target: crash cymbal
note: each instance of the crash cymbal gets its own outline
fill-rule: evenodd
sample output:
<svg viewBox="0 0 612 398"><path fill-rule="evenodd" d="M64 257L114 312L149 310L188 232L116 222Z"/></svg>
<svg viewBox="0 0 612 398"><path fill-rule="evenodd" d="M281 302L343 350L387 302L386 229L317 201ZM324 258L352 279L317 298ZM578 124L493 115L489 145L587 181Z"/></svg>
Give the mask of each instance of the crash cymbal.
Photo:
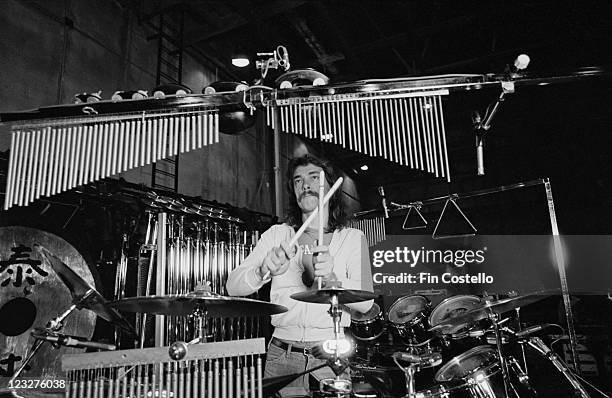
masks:
<svg viewBox="0 0 612 398"><path fill-rule="evenodd" d="M48 262L51 267L66 286L70 292L73 299L73 303L80 309L85 308L92 311L105 320L121 328L135 336L136 334L135 330L124 317L115 310L107 306L108 302L104 297L84 280L61 260L48 250L40 245L36 244L34 246Z"/></svg>
<svg viewBox="0 0 612 398"><path fill-rule="evenodd" d="M282 313L288 311L286 307L279 305L257 300L243 298L222 296L208 292L194 292L189 294L179 295L153 296L128 298L112 302L108 305L115 309L128 312L145 313L162 315L185 316L192 315L199 307L209 317L230 317L264 315L270 315Z"/></svg>
<svg viewBox="0 0 612 398"><path fill-rule="evenodd" d="M333 288L328 288L297 293L290 296L293 299L304 302L326 304L331 303L331 297L337 295L339 304L344 304L360 302L370 300L375 298L378 296L371 292L360 290L355 290L332 287Z"/></svg>
<svg viewBox="0 0 612 398"><path fill-rule="evenodd" d="M444 321L431 328L430 331L443 331L449 329L453 329L459 326L468 324L488 318L492 314L500 315L512 310L529 305L555 294L553 291L541 291L519 296L492 301L484 301L481 305L466 312Z"/></svg>

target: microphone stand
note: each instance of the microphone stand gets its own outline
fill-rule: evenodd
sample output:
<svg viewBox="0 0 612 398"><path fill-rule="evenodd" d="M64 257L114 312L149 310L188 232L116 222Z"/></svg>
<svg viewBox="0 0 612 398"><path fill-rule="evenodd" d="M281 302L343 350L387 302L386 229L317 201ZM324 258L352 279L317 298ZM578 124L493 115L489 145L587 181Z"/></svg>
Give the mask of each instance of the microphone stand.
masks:
<svg viewBox="0 0 612 398"><path fill-rule="evenodd" d="M480 177L485 174L484 163L484 138L491 126L492 121L499 109L507 94L514 93L514 81L501 82L502 88L502 92L493 105L492 109L481 119L479 112L474 112L472 119L474 125L473 129L475 133L477 160L477 173Z"/></svg>
<svg viewBox="0 0 612 398"><path fill-rule="evenodd" d="M584 398L590 398L590 396L584 387L571 371L565 362L553 351L538 337L532 337L526 342L539 353L551 362L564 376L572 386L577 397Z"/></svg>
<svg viewBox="0 0 612 398"><path fill-rule="evenodd" d="M52 319L46 324L45 330L51 333L57 333L61 331L64 325L63 321L83 302L93 294L96 290L90 289L86 294L75 303L74 303L65 311L63 313ZM30 351L20 367L15 371L10 380L10 383L13 383L15 379L19 376L32 359L40 349L46 340L37 339L32 346Z"/></svg>

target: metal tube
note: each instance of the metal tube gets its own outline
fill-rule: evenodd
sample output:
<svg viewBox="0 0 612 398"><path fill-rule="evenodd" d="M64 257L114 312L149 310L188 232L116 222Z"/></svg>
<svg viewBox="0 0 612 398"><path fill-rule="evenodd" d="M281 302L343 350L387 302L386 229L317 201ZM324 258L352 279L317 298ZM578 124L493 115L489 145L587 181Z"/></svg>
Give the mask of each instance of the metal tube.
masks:
<svg viewBox="0 0 612 398"><path fill-rule="evenodd" d="M12 206L13 202L13 196L17 179L15 177L16 171L20 166L17 161L18 157L16 149L21 146L21 131L16 131L11 134L10 158L7 178L7 192L4 206L4 210L8 210Z"/></svg>
<svg viewBox="0 0 612 398"><path fill-rule="evenodd" d="M262 359L258 355L257 360L257 386L258 398L263 398L263 384L262 363Z"/></svg>
<svg viewBox="0 0 612 398"><path fill-rule="evenodd" d="M392 126L394 141L394 152L396 160L399 164L403 165L407 165L407 160L405 152L402 152L402 136L400 130L401 126L400 121L400 115L398 107L399 100L394 98L391 102L393 110L392 111Z"/></svg>
<svg viewBox="0 0 612 398"><path fill-rule="evenodd" d="M27 154L25 155L27 160L27 166L24 172L25 180L22 185L22 193L20 196L20 201L19 205L28 204L29 192L29 187L31 183L32 163L34 155L35 143L36 136L34 131L29 133L28 150Z"/></svg>
<svg viewBox="0 0 612 398"><path fill-rule="evenodd" d="M391 135L390 120L391 118L389 112L389 101L384 99L379 101L379 105L381 109L382 122L384 122L382 135L383 149L383 154L384 158L388 160L395 161L393 157L393 153L391 149L391 144L390 139ZM387 150L387 145L389 147ZM389 143L389 145L386 144Z"/></svg>
<svg viewBox="0 0 612 398"><path fill-rule="evenodd" d="M176 155L179 153L180 149L180 144L181 126L180 117L175 117L174 120L174 142L173 146L174 146L173 154Z"/></svg>
<svg viewBox="0 0 612 398"><path fill-rule="evenodd" d="M378 156L377 144L377 140L375 128L376 119L375 110L375 105L374 101L369 101L363 106L367 105L369 116L365 114L365 120L367 124L368 128L369 152L370 156Z"/></svg>
<svg viewBox="0 0 612 398"><path fill-rule="evenodd" d="M36 190L36 194L34 200L40 198L41 194L44 195L46 187L46 181L48 173L48 167L50 138L50 128L48 127L42 130L41 146L42 157L39 169L37 186Z"/></svg>
<svg viewBox="0 0 612 398"><path fill-rule="evenodd" d="M214 124L214 143L218 143L219 141L219 113L217 112L215 112L213 116Z"/></svg>
<svg viewBox="0 0 612 398"><path fill-rule="evenodd" d="M109 140L108 157L107 162L106 175L109 176L116 174L118 151L118 142L119 142L118 126L116 122L114 122L109 124Z"/></svg>
<svg viewBox="0 0 612 398"><path fill-rule="evenodd" d="M418 153L419 167L421 170L425 170L425 167L423 159L423 153L421 145L420 130L418 125L416 107L414 98L409 98L408 101L410 108L409 114L410 114L411 125L414 135L416 139L416 148Z"/></svg>
<svg viewBox="0 0 612 398"><path fill-rule="evenodd" d="M160 158L164 159L168 157L168 137L169 133L168 128L168 118L162 118L161 121L161 143ZM201 140L201 135L199 137ZM201 119L200 122L201 124Z"/></svg>
<svg viewBox="0 0 612 398"><path fill-rule="evenodd" d="M408 127L408 122L407 115L405 119L405 99L398 99L398 108L400 116L400 121L402 141L403 153L404 158L405 156L405 162L404 164L408 165L412 168L416 168L413 161L412 144L410 137L410 130Z"/></svg>
<svg viewBox="0 0 612 398"><path fill-rule="evenodd" d="M90 170L93 162L92 157L92 133L93 129L92 125L84 126L84 131L83 154L83 161L82 174L79 180L79 185L87 184L89 181Z"/></svg>
<svg viewBox="0 0 612 398"><path fill-rule="evenodd" d="M255 371L255 367L253 362L253 358L251 355L251 364L249 368L250 372L250 388L251 398L256 398L256 388Z"/></svg>
<svg viewBox="0 0 612 398"><path fill-rule="evenodd" d="M63 169L63 164L66 158L65 152L66 129L62 128L58 130L58 135L54 157L55 158L53 170L53 177L51 190L50 194L53 195L57 193L61 192L62 177Z"/></svg>
<svg viewBox="0 0 612 398"><path fill-rule="evenodd" d="M152 119L147 119L143 124L143 136L145 148L144 155L144 165L150 164L152 158L151 154L152 154L153 139Z"/></svg>
<svg viewBox="0 0 612 398"><path fill-rule="evenodd" d="M443 156L445 168L445 174L448 182L450 182L450 176L448 158L447 151L446 136L445 131L444 116L442 106L442 101L441 96L437 96L437 100L439 103L439 107L440 111L439 115L440 121L440 126L442 142L442 146Z"/></svg>
<svg viewBox="0 0 612 398"><path fill-rule="evenodd" d="M423 99L424 103L424 113L426 117L427 125L427 132L429 136L431 156L433 165L432 170L435 174L436 177L439 177L438 162L437 150L436 145L434 126L433 113L433 108L434 106L431 101L431 98L428 97Z"/></svg>
<svg viewBox="0 0 612 398"><path fill-rule="evenodd" d="M92 165L88 182L94 181L98 179L100 172L100 167L102 147L102 135L101 126L97 124L93 125L92 148Z"/></svg>
<svg viewBox="0 0 612 398"><path fill-rule="evenodd" d="M58 144L59 136L58 131L49 127L49 159L48 159L46 179L44 193L42 190L40 195L50 196L53 188L53 183L55 176L56 178L55 171L57 161L56 154Z"/></svg>
<svg viewBox="0 0 612 398"><path fill-rule="evenodd" d="M281 146L280 139L280 129L278 128L279 122L275 123L276 128L274 130L274 173L275 195L275 213L277 217L282 217L283 212L282 195L282 183L280 157ZM275 118L277 117L277 108L273 108L272 113Z"/></svg>
<svg viewBox="0 0 612 398"><path fill-rule="evenodd" d="M202 138L203 130L203 117L202 113L198 113L197 116L197 127L195 131L196 136L194 142L194 148L197 149L201 148L203 145L203 136Z"/></svg>

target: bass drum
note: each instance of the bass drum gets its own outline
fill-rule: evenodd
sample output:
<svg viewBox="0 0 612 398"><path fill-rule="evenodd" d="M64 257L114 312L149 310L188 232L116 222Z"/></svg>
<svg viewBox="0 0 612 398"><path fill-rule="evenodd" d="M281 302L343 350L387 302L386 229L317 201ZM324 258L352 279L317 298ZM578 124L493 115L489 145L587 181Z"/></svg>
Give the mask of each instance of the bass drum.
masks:
<svg viewBox="0 0 612 398"><path fill-rule="evenodd" d="M6 388L7 380L21 365L35 340L29 335L34 328L44 328L47 322L69 308L73 302L70 292L43 257L32 247L36 242L57 256L91 286L95 286L93 276L86 262L76 249L63 239L53 234L32 228L12 226L13 227L0 227L0 377L0 390ZM46 377L50 379L65 376L61 370L61 358L63 354L82 352L82 349L62 347L57 350L45 342L20 377ZM94 331L96 315L88 310L75 310L65 320L62 333L91 339Z"/></svg>

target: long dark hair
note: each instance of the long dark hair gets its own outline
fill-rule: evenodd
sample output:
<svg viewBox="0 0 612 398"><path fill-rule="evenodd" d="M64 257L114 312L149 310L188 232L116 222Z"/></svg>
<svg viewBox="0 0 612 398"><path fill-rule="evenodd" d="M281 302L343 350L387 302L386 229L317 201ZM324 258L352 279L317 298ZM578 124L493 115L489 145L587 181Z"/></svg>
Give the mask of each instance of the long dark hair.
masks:
<svg viewBox="0 0 612 398"><path fill-rule="evenodd" d="M289 225L295 228L299 228L302 224L302 212L297 202L294 189L293 174L298 167L312 164L322 168L325 173L326 179L331 187L338 177L336 171L329 161L317 158L309 153L301 157L291 159L287 169L287 188L289 195L289 208L285 222ZM329 202L329 216L328 223L329 231L333 231L345 227L348 219L344 210L344 206L342 194L342 189L338 189L333 195Z"/></svg>

